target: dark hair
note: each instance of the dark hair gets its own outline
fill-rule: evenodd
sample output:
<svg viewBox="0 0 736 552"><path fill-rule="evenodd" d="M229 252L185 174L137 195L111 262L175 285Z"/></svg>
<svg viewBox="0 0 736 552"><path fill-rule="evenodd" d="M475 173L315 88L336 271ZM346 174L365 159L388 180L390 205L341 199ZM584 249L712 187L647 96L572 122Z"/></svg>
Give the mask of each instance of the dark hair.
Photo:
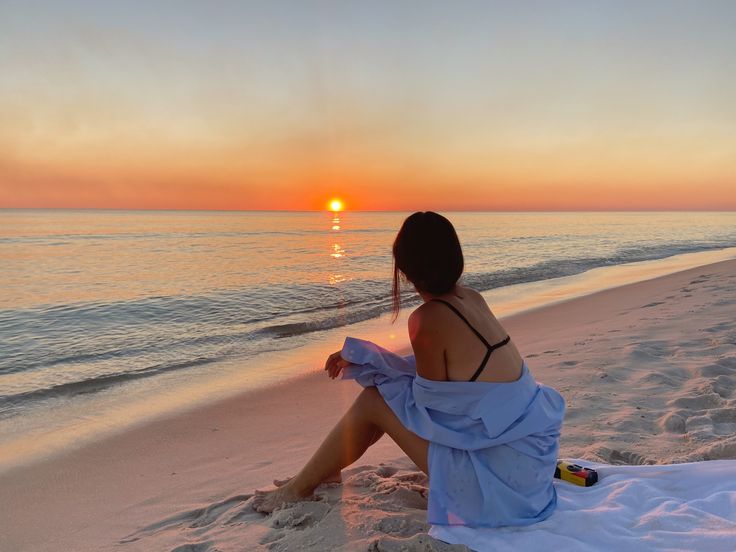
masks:
<svg viewBox="0 0 736 552"><path fill-rule="evenodd" d="M393 285L392 289L393 307L393 321L398 317L401 299L401 274L414 285L417 290L437 295L445 294L452 290L463 272L464 262L462 251L456 232L449 220L434 212L415 212L405 220L395 239L393 246Z"/></svg>

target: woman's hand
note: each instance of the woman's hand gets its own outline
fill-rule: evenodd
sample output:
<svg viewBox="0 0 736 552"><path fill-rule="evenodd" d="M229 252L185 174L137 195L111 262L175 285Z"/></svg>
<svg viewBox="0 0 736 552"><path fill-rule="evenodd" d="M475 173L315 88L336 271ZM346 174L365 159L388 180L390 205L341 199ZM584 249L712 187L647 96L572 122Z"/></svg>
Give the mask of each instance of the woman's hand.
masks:
<svg viewBox="0 0 736 552"><path fill-rule="evenodd" d="M351 363L341 357L341 351L337 351L329 356L327 360L325 365L325 369L328 373L328 376L333 379L337 377L343 368L351 364Z"/></svg>

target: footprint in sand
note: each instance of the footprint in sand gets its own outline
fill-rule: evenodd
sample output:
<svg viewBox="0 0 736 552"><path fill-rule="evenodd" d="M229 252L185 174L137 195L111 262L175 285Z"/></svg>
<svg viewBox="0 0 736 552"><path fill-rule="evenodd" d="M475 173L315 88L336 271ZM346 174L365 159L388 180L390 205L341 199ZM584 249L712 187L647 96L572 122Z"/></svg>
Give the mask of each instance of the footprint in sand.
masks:
<svg viewBox="0 0 736 552"><path fill-rule="evenodd" d="M402 474L396 475L395 479L402 482L406 482L415 484L420 485L428 485L428 479L427 475L420 471L415 472L410 472Z"/></svg>
<svg viewBox="0 0 736 552"><path fill-rule="evenodd" d="M427 524L416 516L409 514L401 514L397 515L388 515L380 519L374 526L375 530L385 534L404 537L412 536L417 534L428 531L429 528Z"/></svg>
<svg viewBox="0 0 736 552"><path fill-rule="evenodd" d="M686 421L686 429L688 436L692 439L708 439L714 437L713 422L709 415L705 414L701 415L689 416Z"/></svg>
<svg viewBox="0 0 736 552"><path fill-rule="evenodd" d="M226 512L232 508L247 502L254 495L250 494L233 496L205 507L183 512L147 526L132 534L120 540L119 543L124 544L134 542L144 537L152 535L161 532L174 530L179 531L183 529L196 529L208 526L213 523Z"/></svg>
<svg viewBox="0 0 736 552"><path fill-rule="evenodd" d="M660 419L660 427L666 431L666 432L678 434L685 434L687 430L686 422L686 418L676 413L670 412Z"/></svg>
<svg viewBox="0 0 736 552"><path fill-rule="evenodd" d="M637 465L650 465L655 464L655 462L637 453L629 451L622 451L615 449L610 449L606 447L602 447L596 452L604 461L612 464Z"/></svg>
<svg viewBox="0 0 736 552"><path fill-rule="evenodd" d="M382 493L385 497L384 503L384 508L388 507L392 510L398 508L409 508L423 510L427 509L428 501L427 503L428 492L427 488L417 485L402 485Z"/></svg>
<svg viewBox="0 0 736 552"><path fill-rule="evenodd" d="M375 473L384 478L393 476L400 470L394 466L382 465L375 470Z"/></svg>
<svg viewBox="0 0 736 552"><path fill-rule="evenodd" d="M451 545L435 539L426 534L419 534L408 538L384 537L373 541L369 547L367 552L472 552L469 548L463 545Z"/></svg>
<svg viewBox="0 0 736 552"><path fill-rule="evenodd" d="M280 509L274 511L270 519L271 530L260 539L260 543L265 545L272 550L289 550L306 549L315 550L319 549L307 546L307 540L314 538L314 532L309 530L316 527L331 512L332 506L324 501L306 501L289 504Z"/></svg>
<svg viewBox="0 0 736 552"><path fill-rule="evenodd" d="M190 543L178 546L169 552L207 552L213 549L213 543L209 542L201 542L199 543Z"/></svg>
<svg viewBox="0 0 736 552"><path fill-rule="evenodd" d="M731 459L736 458L736 436L732 436L719 440L717 443L705 445L691 454L687 456L687 461L715 460L720 459Z"/></svg>
<svg viewBox="0 0 736 552"><path fill-rule="evenodd" d="M719 375L710 382L710 385L714 392L724 399L728 399L733 393L734 389L736 386L736 377L725 375Z"/></svg>
<svg viewBox="0 0 736 552"><path fill-rule="evenodd" d="M382 469L371 466L365 466L365 469L361 469L358 471L352 470L352 474L348 471L343 472L343 486L347 487L370 488L374 488L388 477L381 472L378 471Z"/></svg>
<svg viewBox="0 0 736 552"><path fill-rule="evenodd" d="M638 383L643 384L647 384L650 386L661 386L663 385L668 387L677 388L681 387L681 383L674 378L668 375L656 372L650 372L645 374L639 378Z"/></svg>
<svg viewBox="0 0 736 552"><path fill-rule="evenodd" d="M371 491L375 507L384 510L393 511L404 507L427 510L428 480L426 475L420 471L410 471L399 474L399 470L387 470L371 466L361 468L344 478L344 487L366 488Z"/></svg>
<svg viewBox="0 0 736 552"><path fill-rule="evenodd" d="M730 377L731 376L736 376L736 369L724 365L719 363L715 363L703 367L699 369L699 372L702 377L708 377L712 378L722 376Z"/></svg>
<svg viewBox="0 0 736 552"><path fill-rule="evenodd" d="M660 360L664 357L672 356L673 351L672 342L663 340L652 340L633 343L625 348L630 357L638 361L649 360L653 359Z"/></svg>
<svg viewBox="0 0 736 552"><path fill-rule="evenodd" d="M282 529L291 528L304 529L320 522L331 509L330 505L323 501L304 501L291 504L284 508L274 511L271 521L271 527L275 529Z"/></svg>
<svg viewBox="0 0 736 552"><path fill-rule="evenodd" d="M706 328L704 328L700 331L711 333L720 333L724 331L729 329L734 324L731 322L722 322Z"/></svg>
<svg viewBox="0 0 736 552"><path fill-rule="evenodd" d="M717 409L711 411L711 416L714 422L721 423L736 423L736 408L731 407L727 408Z"/></svg>
<svg viewBox="0 0 736 552"><path fill-rule="evenodd" d="M719 395L713 392L707 392L696 396L684 397L680 397L669 402L668 405L678 408L695 411L701 410L705 410L722 406L723 402L723 398Z"/></svg>
<svg viewBox="0 0 736 552"><path fill-rule="evenodd" d="M721 409L715 409L710 412L710 416L713 426L713 430L716 435L736 435L736 408L723 408Z"/></svg>

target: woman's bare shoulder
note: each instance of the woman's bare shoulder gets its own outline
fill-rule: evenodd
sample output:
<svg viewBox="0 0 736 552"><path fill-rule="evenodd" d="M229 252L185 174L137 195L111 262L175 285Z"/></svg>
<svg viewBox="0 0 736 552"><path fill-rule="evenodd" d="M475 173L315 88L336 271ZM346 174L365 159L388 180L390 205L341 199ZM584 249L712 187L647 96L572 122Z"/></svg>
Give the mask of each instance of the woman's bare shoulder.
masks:
<svg viewBox="0 0 736 552"><path fill-rule="evenodd" d="M469 287L464 286L460 288L460 292L468 299L470 299L472 303L484 305L488 308L489 306L482 294L478 291L474 289Z"/></svg>
<svg viewBox="0 0 736 552"><path fill-rule="evenodd" d="M443 313L441 306L435 301L428 301L418 306L409 316L408 323L410 328L419 326L428 327L433 325Z"/></svg>
<svg viewBox="0 0 736 552"><path fill-rule="evenodd" d="M475 289L463 286L462 291L473 306L480 312L486 312L494 320L496 319L495 314L483 295Z"/></svg>
<svg viewBox="0 0 736 552"><path fill-rule="evenodd" d="M476 299L483 299L483 297L480 292L479 292L473 288L466 286L457 286L460 292L465 294Z"/></svg>

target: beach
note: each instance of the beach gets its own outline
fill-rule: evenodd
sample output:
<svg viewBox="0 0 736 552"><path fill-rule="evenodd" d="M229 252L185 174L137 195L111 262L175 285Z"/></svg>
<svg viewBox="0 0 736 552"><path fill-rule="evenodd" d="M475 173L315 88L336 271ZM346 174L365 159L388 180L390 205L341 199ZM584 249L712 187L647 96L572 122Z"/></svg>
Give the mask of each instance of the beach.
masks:
<svg viewBox="0 0 736 552"><path fill-rule="evenodd" d="M140 425L69 452L6 471L0 475L0 550L343 550L460 550L427 537L426 512L427 480L386 436L354 465L343 471L343 484L317 489L323 500L291 505L267 517L251 510L248 501L254 489L267 487L273 479L292 475L306 460L361 389L354 381L332 381L317 368L312 373ZM503 322L539 382L559 389L568 404L561 439L560 456L610 464L664 464L736 458L736 291L736 259L609 289L503 318Z"/></svg>
<svg viewBox="0 0 736 552"><path fill-rule="evenodd" d="M421 2L71 2L0 2L0 552L489 552L545 551L736 552L736 115L734 66L736 2L583 2ZM353 364L334 381L323 366L340 367L336 351ZM275 503L308 493L320 481L314 495L293 505ZM278 490L314 456L314 461L287 489ZM448 300L436 316L424 301ZM370 449L338 476L336 468ZM582 486L579 467L592 470ZM412 460L384 432L401 442Z"/></svg>

